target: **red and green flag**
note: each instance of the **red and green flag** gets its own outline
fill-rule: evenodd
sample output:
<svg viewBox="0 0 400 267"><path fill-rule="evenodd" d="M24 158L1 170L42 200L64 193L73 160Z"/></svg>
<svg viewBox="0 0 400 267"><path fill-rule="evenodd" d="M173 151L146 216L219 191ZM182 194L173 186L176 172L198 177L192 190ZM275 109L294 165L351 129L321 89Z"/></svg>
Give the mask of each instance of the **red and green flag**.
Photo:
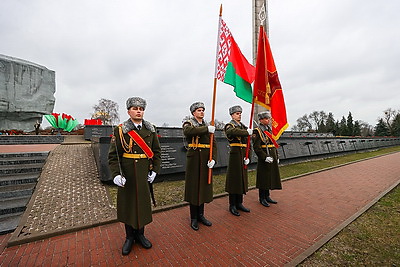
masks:
<svg viewBox="0 0 400 267"><path fill-rule="evenodd" d="M253 94L251 84L254 80L255 76L255 67L249 63L241 52L230 31L225 22L220 18L218 40L218 48L216 70L215 77L219 80L234 87L234 91L237 97L238 97L249 103L252 103Z"/></svg>
<svg viewBox="0 0 400 267"><path fill-rule="evenodd" d="M258 44L258 49L256 63L256 71L254 85L254 102L262 106L271 111L272 123L272 135L275 140L278 140L281 135L289 126L287 120L285 103L283 93L274 61L268 39L263 26L260 26L260 30Z"/></svg>
<svg viewBox="0 0 400 267"><path fill-rule="evenodd" d="M53 113L50 115L44 115L44 116L47 120L53 127L58 129L62 129L66 131L70 132L79 124L77 120L76 120L71 116L67 114L63 113L61 115L58 113Z"/></svg>

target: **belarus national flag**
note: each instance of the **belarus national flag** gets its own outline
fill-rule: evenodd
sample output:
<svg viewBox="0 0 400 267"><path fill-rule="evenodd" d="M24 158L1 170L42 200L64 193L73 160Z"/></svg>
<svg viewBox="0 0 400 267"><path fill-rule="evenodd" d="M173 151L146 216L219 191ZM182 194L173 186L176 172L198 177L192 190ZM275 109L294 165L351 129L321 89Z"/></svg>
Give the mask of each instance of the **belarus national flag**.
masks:
<svg viewBox="0 0 400 267"><path fill-rule="evenodd" d="M255 67L248 62L241 52L225 22L220 17L220 26L218 40L218 49L216 75L217 79L234 87L234 91L238 97L249 103L252 103L253 94L252 91L251 84L254 80L255 76Z"/></svg>

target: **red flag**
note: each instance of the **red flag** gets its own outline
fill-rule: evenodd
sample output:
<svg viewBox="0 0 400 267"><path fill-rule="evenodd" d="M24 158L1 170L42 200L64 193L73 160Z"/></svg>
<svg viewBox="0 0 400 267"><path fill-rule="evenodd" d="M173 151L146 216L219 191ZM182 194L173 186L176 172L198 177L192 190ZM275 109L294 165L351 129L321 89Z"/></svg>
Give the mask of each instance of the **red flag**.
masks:
<svg viewBox="0 0 400 267"><path fill-rule="evenodd" d="M272 135L275 140L278 140L281 135L289 126L287 121L285 104L282 90L275 64L273 58L268 39L264 30L263 26L260 26L260 31L259 35L257 59L256 62L256 75L254 83L254 102L266 108L271 111L272 121Z"/></svg>

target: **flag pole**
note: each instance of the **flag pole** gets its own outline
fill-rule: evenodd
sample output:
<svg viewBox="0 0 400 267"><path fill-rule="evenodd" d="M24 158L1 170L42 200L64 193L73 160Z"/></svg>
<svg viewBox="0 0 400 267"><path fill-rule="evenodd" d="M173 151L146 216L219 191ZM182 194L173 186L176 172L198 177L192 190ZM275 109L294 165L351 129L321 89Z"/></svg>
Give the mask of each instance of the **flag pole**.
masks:
<svg viewBox="0 0 400 267"><path fill-rule="evenodd" d="M221 3L220 8L219 16L218 31L217 43L216 58L215 71L213 89L212 109L211 120L210 124L213 126L215 125L215 109L216 97L217 77L217 65L218 53L218 49L220 34L220 28L222 13L222 5ZM212 159L213 153L214 137L214 133L210 133L210 146L209 161L213 160ZM212 168L208 168L208 184L211 184L212 180Z"/></svg>
<svg viewBox="0 0 400 267"><path fill-rule="evenodd" d="M260 20L260 30L267 18L267 10L265 5L266 3L266 1L264 1L258 15L258 19ZM251 129L254 116L255 104L255 95L254 84L253 86L253 94L251 111L250 116L249 128ZM250 145L251 141L251 137L249 134L247 141L246 154L246 158L249 158ZM253 50L254 52L258 50L258 47L255 46L256 41L254 44ZM259 56L254 53L254 58L258 57ZM247 165L244 165L244 169L247 169ZM254 4L257 5L257 3ZM256 5L255 8L256 10Z"/></svg>

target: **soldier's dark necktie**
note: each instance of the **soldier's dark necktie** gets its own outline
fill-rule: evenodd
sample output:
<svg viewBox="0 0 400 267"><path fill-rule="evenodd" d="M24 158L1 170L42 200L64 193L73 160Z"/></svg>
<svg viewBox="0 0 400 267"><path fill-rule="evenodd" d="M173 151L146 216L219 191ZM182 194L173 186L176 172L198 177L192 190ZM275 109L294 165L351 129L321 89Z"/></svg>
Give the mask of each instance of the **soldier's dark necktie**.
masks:
<svg viewBox="0 0 400 267"><path fill-rule="evenodd" d="M137 128L139 132L141 128L141 125L138 125Z"/></svg>

